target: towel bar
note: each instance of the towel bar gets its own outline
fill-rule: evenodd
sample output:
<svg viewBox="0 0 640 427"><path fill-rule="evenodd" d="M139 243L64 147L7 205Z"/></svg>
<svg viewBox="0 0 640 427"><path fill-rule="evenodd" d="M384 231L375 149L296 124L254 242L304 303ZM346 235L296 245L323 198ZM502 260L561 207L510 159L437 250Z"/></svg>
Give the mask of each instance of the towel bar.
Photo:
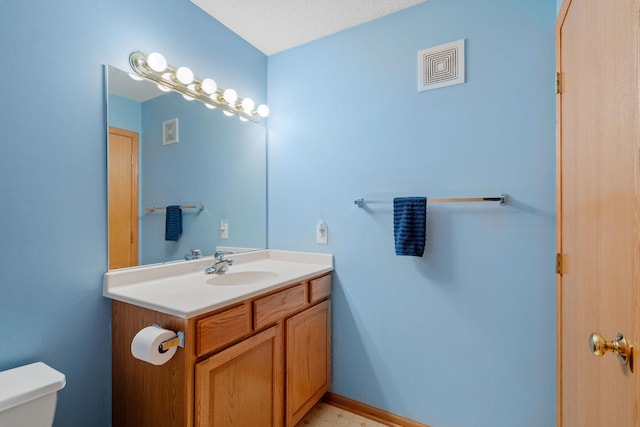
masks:
<svg viewBox="0 0 640 427"><path fill-rule="evenodd" d="M503 206L507 204L507 200L508 196L505 194L500 194L496 197L482 197L460 198L429 198L427 203L446 203L469 202L499 202L499 205ZM364 198L359 198L354 200L354 204L361 208L365 206L366 203Z"/></svg>
<svg viewBox="0 0 640 427"><path fill-rule="evenodd" d="M201 204L197 205L181 205L180 208L183 209L198 209L198 213L204 210L204 204ZM165 207L148 207L144 209L148 211L164 210L167 208Z"/></svg>

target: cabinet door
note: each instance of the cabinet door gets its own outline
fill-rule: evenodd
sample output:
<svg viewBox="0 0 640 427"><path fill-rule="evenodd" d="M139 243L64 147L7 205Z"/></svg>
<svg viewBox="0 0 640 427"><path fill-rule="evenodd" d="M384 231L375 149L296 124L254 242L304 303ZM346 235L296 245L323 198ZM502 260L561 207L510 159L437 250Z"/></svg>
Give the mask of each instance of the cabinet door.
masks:
<svg viewBox="0 0 640 427"><path fill-rule="evenodd" d="M290 318L286 321L286 355L287 359L286 376L287 395L286 400L286 406L287 426L294 426L317 402L328 390L331 382L330 319L330 301L327 300L297 315Z"/></svg>
<svg viewBox="0 0 640 427"><path fill-rule="evenodd" d="M197 427L282 427L283 399L283 375L281 333L280 326L274 326L196 364L196 397L195 402Z"/></svg>

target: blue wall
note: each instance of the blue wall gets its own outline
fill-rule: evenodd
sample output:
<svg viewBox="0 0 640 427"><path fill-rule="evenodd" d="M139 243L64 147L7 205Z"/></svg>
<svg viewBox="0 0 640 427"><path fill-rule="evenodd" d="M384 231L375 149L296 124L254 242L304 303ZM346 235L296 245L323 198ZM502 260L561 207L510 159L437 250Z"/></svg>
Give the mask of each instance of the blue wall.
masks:
<svg viewBox="0 0 640 427"><path fill-rule="evenodd" d="M142 130L142 103L137 102L117 95L109 94L108 97L108 106L109 112L108 117L109 121L108 125L115 127L132 131L139 134Z"/></svg>
<svg viewBox="0 0 640 427"><path fill-rule="evenodd" d="M172 65L189 65L197 75L209 74L223 87L230 87L261 102L266 102L266 57L188 1L162 0L116 0L93 2L74 0L56 3L43 0L27 0L18 2L0 2L0 48L3 66L13 77L2 81L0 88L0 201L0 288L0 342L5 343L0 351L0 370L34 361L41 360L66 374L68 382L59 399L56 426L73 427L106 426L110 424L110 303L102 297L102 277L107 268L106 126L103 87L103 63L128 70L128 54L135 50L163 52Z"/></svg>
<svg viewBox="0 0 640 427"><path fill-rule="evenodd" d="M335 259L333 321L333 392L438 427L526 427L555 425L555 359L554 190L555 118L553 85L555 0L495 0L488 2L469 0L432 0L378 20L270 57L268 92L272 114L269 120L269 247L334 253ZM423 258L394 256L391 200L396 196L456 197L494 195L503 192L512 198L507 208L491 204L433 204L428 207L427 249ZM467 84L417 93L416 58L418 50L465 38ZM315 223L322 216L329 226L329 245L315 245ZM362 210L352 203L359 196L377 202Z"/></svg>

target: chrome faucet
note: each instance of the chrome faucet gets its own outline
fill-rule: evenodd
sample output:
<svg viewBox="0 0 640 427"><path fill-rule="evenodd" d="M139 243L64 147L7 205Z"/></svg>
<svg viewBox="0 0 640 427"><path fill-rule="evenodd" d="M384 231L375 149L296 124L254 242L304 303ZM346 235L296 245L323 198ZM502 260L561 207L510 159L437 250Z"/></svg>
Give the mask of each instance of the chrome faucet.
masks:
<svg viewBox="0 0 640 427"><path fill-rule="evenodd" d="M213 265L205 269L205 274L214 274L212 273L221 274L227 272L229 266L233 265L233 259L223 258L227 255L233 254L233 252L225 251L216 251L214 255L215 261Z"/></svg>
<svg viewBox="0 0 640 427"><path fill-rule="evenodd" d="M196 260L201 258L201 253L200 249L191 249L191 255L185 255L185 260Z"/></svg>

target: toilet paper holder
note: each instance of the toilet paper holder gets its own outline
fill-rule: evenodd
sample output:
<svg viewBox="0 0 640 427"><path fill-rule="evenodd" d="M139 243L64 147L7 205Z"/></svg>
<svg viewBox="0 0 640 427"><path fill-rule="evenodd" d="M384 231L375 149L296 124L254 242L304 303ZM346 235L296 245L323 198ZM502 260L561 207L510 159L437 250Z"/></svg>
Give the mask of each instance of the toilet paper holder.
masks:
<svg viewBox="0 0 640 427"><path fill-rule="evenodd" d="M178 331L175 337L164 341L159 344L158 351L161 353L166 353L170 349L177 346L184 348L184 341L185 339L183 331ZM154 328L155 327L161 328L158 324L153 324Z"/></svg>

